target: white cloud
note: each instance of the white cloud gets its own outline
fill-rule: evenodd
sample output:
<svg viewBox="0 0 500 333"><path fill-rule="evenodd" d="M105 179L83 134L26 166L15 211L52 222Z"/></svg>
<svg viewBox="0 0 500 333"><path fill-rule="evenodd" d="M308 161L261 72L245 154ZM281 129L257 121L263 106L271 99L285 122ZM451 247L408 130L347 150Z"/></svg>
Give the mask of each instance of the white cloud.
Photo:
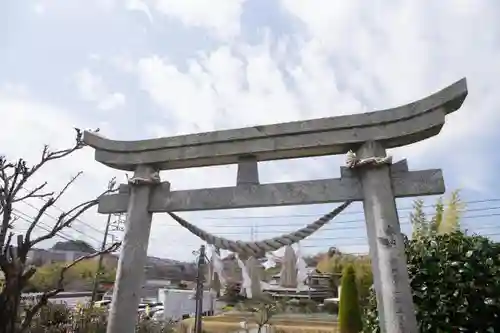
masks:
<svg viewBox="0 0 500 333"><path fill-rule="evenodd" d="M90 60L95 61L97 62L101 60L101 55L100 55L96 53L90 53L88 57L89 59Z"/></svg>
<svg viewBox="0 0 500 333"><path fill-rule="evenodd" d="M110 93L106 85L103 80L103 78L92 73L88 68L84 68L76 73L75 78L77 88L81 98L84 100L97 103L97 107L102 110L111 110L122 107L126 104L126 97L121 93L116 92Z"/></svg>
<svg viewBox="0 0 500 333"><path fill-rule="evenodd" d="M101 77L96 76L91 73L89 69L83 69L75 74L77 86L80 95L84 100L93 101L99 100L101 96L106 93L106 88Z"/></svg>
<svg viewBox="0 0 500 333"><path fill-rule="evenodd" d="M125 105L125 96L121 93L113 93L109 95L108 95L103 99L99 102L98 107L99 109L104 110L112 110L120 107L124 105Z"/></svg>
<svg viewBox="0 0 500 333"><path fill-rule="evenodd" d="M147 91L153 100L165 109L164 117L174 119L175 133L212 130L216 128L228 128L238 126L247 126L284 120L291 120L301 117L295 96L287 90L283 75L266 47L246 48L244 61L234 55L229 47L222 47L200 58L188 61L188 70L184 73L166 60L156 56L140 59L138 69L141 88Z"/></svg>
<svg viewBox="0 0 500 333"><path fill-rule="evenodd" d="M148 6L144 1L138 0L127 0L126 5L126 9L132 11L138 11L144 13L148 18L151 23L153 23L153 19L152 15Z"/></svg>
<svg viewBox="0 0 500 333"><path fill-rule="evenodd" d="M174 0L154 0L154 8L160 13L169 17L178 19L187 26L202 28L206 28L217 37L223 39L231 38L237 36L240 32L240 19L243 5L246 0L213 0L209 1L201 0L184 0L180 1Z"/></svg>
<svg viewBox="0 0 500 333"><path fill-rule="evenodd" d="M136 64L130 57L124 56L114 56L109 59L110 64L119 71L121 72L128 73L130 74L135 72L136 68Z"/></svg>
<svg viewBox="0 0 500 333"><path fill-rule="evenodd" d="M93 3L96 7L104 11L111 11L115 9L117 5L117 1L115 0L94 0Z"/></svg>
<svg viewBox="0 0 500 333"><path fill-rule="evenodd" d="M422 97L464 76L468 77L470 93L462 110L450 116L442 133L434 139L393 151L399 157L408 157L410 165L414 169L443 167L449 188L460 186L488 195L498 164L492 161L491 139L498 138L496 127L500 122L500 113L495 111L500 103L499 86L500 28L496 21L498 9L495 1L420 1L406 0L388 4L379 1L368 4L360 1L281 0L282 10L301 23L290 25L299 30L278 35L273 31L262 41L248 43L240 28L244 1L157 0L128 4L128 9L141 10L147 2L156 20L167 17L177 19L195 32L207 32L220 39L208 49L200 49L198 45L186 47L185 41L176 41L166 47L163 32L151 29L145 36L132 35L124 28L123 38L130 42L103 40L98 35L88 36L97 42L85 54L100 54L98 66L110 66L119 70L120 79L139 77L139 87L155 105L144 103L143 93L128 98L142 108L157 112L156 117L140 116L125 109L120 121L102 112L102 125L88 119L89 127L101 127L104 135L118 139L127 137L144 138L355 113L396 106ZM2 119L8 119L8 131L0 135L1 145L14 154L36 156L39 142L60 143L71 139L69 130L63 138L60 128L70 127L86 118L73 115L71 103L64 108L38 103L22 85L5 86L0 105L0 109L20 110L19 114L5 113ZM337 175L341 157L262 163L261 178L265 182L332 177ZM188 258L195 240L164 216L156 214L149 252L168 257ZM162 179L170 181L175 189L231 185L235 182L235 166L163 172ZM102 109L118 108L126 102L124 95L109 88L105 81L87 68L76 75L80 97ZM61 165L64 175L51 176L57 184L82 166L93 180L84 182L82 191L73 198L79 200L103 183L112 172L93 160L92 152L88 150L79 157ZM287 207L278 209L260 209L224 214L241 216L285 214L305 209L322 214L324 209ZM245 231L231 237L248 239L249 228L237 229L234 224L251 225L248 221L229 219L210 230L219 233ZM219 212L181 214L201 224L204 216L220 216ZM132 120L137 131L114 134L112 130ZM249 13L244 23L251 24L260 12ZM124 19L118 10L109 13L120 23ZM117 7L115 1L106 1L103 6L110 9ZM266 28L252 24L245 31ZM266 220L288 224L288 219ZM326 231L320 235L345 236ZM46 93L45 89L38 89L33 95ZM15 137L18 132L25 134L22 138ZM91 216L99 222L103 216ZM109 53L123 56L109 58ZM258 238L271 236L261 233ZM273 10L263 5L262 10Z"/></svg>
<svg viewBox="0 0 500 333"><path fill-rule="evenodd" d="M28 93L28 88L24 85L10 82L6 82L8 83L4 83L0 88L0 91L5 94L8 94L14 96L26 96Z"/></svg>
<svg viewBox="0 0 500 333"><path fill-rule="evenodd" d="M44 14L46 10L45 6L41 3L36 3L33 5L33 9L37 15L43 15Z"/></svg>

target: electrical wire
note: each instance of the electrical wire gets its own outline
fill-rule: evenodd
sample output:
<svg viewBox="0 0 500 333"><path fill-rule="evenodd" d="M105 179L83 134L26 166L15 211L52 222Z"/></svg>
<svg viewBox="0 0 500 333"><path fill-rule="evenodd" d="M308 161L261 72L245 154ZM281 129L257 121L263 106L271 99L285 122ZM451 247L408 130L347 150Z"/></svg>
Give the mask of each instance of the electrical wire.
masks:
<svg viewBox="0 0 500 333"><path fill-rule="evenodd" d="M361 229L365 229L365 219L357 219L355 220L344 220L336 221L334 219L331 226L324 227L320 230L340 230ZM291 223L287 221L285 223L279 224L263 224L258 227L273 228L273 231L267 232L258 231L260 233L272 233L279 232L275 229L276 227L303 226L308 223ZM204 223L203 228L211 229L212 228L217 229L221 228L230 229L250 228L252 226L237 224L211 225L205 225ZM465 215L460 218L462 219L483 218L496 216L500 216L500 212L498 213L493 213L478 215L473 215L469 216ZM490 211L496 209L500 209L500 205L496 207L489 207L463 210L462 213ZM404 217L399 219L401 225L410 224L410 217ZM344 226L336 227L336 225L350 224L354 224L356 223L362 223L358 226ZM165 224L171 227L180 227L180 225L172 223ZM231 234L241 234L241 230ZM345 214L340 214L338 218Z"/></svg>
<svg viewBox="0 0 500 333"><path fill-rule="evenodd" d="M314 235L300 242L302 247L315 249L326 248L333 246L343 249L353 248L353 247L357 248L361 247L366 248L366 252L355 252L359 254L365 254L368 250L367 236L347 236L345 234L333 237ZM500 224L496 225L489 225L470 230L462 222L462 228L469 234L475 234L490 238L500 236ZM197 244L193 243L186 243L184 237L182 241L166 242L164 236L162 239L163 244L169 244L166 246L185 247L197 247L202 241ZM483 218L496 216L500 216L500 213L492 213L488 214L474 215L462 217L462 219L466 218L471 219ZM240 232L236 233L220 232L217 236L234 235L243 235L246 233ZM279 233L279 231L274 230L270 232L260 232L261 234L272 233ZM411 227L411 223L401 223L405 227ZM311 242L319 243L323 244L308 244ZM329 229L336 231L343 229ZM483 210L487 210L492 207L487 207ZM239 240L244 241L240 236ZM352 251L347 251L347 253L352 253ZM230 225L226 228L232 228ZM346 245L345 241L349 242ZM320 230L326 230L325 228ZM192 237L195 238L194 234Z"/></svg>
<svg viewBox="0 0 500 333"><path fill-rule="evenodd" d="M14 213L13 211L12 215L15 217L20 221L26 223L30 225L32 224L32 221L20 215L23 212L18 212ZM51 232L53 228L46 227L45 224L41 223L37 223L35 227L43 230L47 232ZM63 239L68 241L72 241L75 239L73 239L69 236L61 232L60 232L55 235L55 236ZM16 231L27 231L27 229L16 229Z"/></svg>
<svg viewBox="0 0 500 333"><path fill-rule="evenodd" d="M280 215L265 215L251 216L245 215L223 216L213 216L197 217L204 220L211 220L234 219L238 220L255 219L260 219L287 218L317 217L317 214L282 214ZM466 205L472 204L485 203L496 202L500 202L500 198L491 198L489 199L476 200L466 201L461 202ZM364 211L355 211L353 212L343 212L342 214L343 216L347 215L364 214ZM404 211L413 210L415 207L406 207L402 208L398 208L398 211ZM433 208L437 205L433 204L423 205L422 208Z"/></svg>
<svg viewBox="0 0 500 333"><path fill-rule="evenodd" d="M94 237L83 231L78 229L73 226L68 226L68 229L71 229L80 234L95 241L100 242L100 240ZM57 223L58 222L58 218L55 217L47 212L43 212L45 213L43 215L53 220ZM36 210L39 210L39 208L27 202L23 202L23 203L28 205Z"/></svg>
<svg viewBox="0 0 500 333"><path fill-rule="evenodd" d="M74 221L80 223L91 229L92 229L97 232L104 234L104 231L100 230L85 222L78 218ZM26 201L23 201L23 203L37 210L39 209L39 208L32 204ZM66 211L62 209L55 204L52 204L51 207L52 207L63 213ZM41 197L37 197L37 198L45 203L49 200L48 199ZM33 192L29 190L24 187L23 186L23 190L28 191L26 192L30 193ZM73 225L72 228L74 228Z"/></svg>
<svg viewBox="0 0 500 333"><path fill-rule="evenodd" d="M284 214L282 215L241 216L201 217L198 219L205 220L226 220L231 219L238 220L284 218L295 218L316 217L319 215L313 214ZM346 220L334 221L334 226L322 228L321 231L340 231L360 229L361 230L365 229L364 219L357 219L355 220ZM300 243L307 243L301 246L308 248L322 248L326 246L325 244L309 245L307 242L333 241L358 240L366 240L366 237L347 237L344 235L336 237L316 237L313 235ZM278 227L301 226L305 223L291 223L287 220L286 224L259 224L260 228L258 234L266 234L279 233ZM500 225L488 225L473 229L475 232L488 237L500 235L500 232L483 233L481 230L493 229L500 228ZM204 225L203 228L218 228L233 229L252 228L252 227L239 224L222 225ZM500 209L500 206L489 206L491 207L472 208L463 210L463 213L476 212L485 212ZM500 216L500 212L496 213L469 215L462 216L461 219L475 219ZM464 201L465 205L484 203L500 202L500 198L489 198L491 199ZM16 210L17 217L30 224L33 217L32 217L18 210ZM368 247L366 241L362 243L336 244L341 247L356 247L361 246ZM237 232L217 232L218 236L240 235L245 234L244 230ZM400 219L401 227L411 226L409 218L405 217ZM73 227L70 227L75 231L100 243L100 241L90 236L86 233ZM344 212L338 217L348 215L363 214L363 210L353 212ZM74 240L74 238L61 232L57 235L66 240ZM176 246L198 246L181 241L180 243L174 242ZM37 227L50 232L51 227L47 228L45 223L40 223ZM79 222L100 233L104 233L85 222L79 220ZM399 208L398 211L413 210L413 206L412 207ZM52 219L58 220L53 216L45 212L45 215ZM167 223L169 227L179 227L177 224ZM424 205L423 208L430 208L435 207L435 205ZM33 208L38 209L37 207L29 203L24 202ZM464 229L471 227L462 223ZM264 228L274 228L271 230L262 231ZM58 207L53 206L62 212L64 211ZM352 225L357 223L361 223L361 225ZM26 216L22 218L19 214Z"/></svg>

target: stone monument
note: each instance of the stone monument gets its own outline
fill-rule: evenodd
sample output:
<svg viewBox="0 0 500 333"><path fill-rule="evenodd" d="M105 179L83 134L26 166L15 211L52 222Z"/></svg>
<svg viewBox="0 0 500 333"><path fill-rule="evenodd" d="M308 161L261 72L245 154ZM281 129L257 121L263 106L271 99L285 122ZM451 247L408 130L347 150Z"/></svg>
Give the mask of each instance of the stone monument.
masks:
<svg viewBox="0 0 500 333"><path fill-rule="evenodd" d="M119 193L101 197L98 210L104 214L127 212L126 228L118 268L107 333L132 333L136 322L139 293L146 256L153 213L243 208L362 201L364 209L382 332L395 333L417 333L417 328L395 198L441 194L446 190L441 170L408 171L406 160L393 164L386 154L386 149L408 145L438 135L445 122L446 115L459 109L467 96L467 81L463 79L421 100L396 108L367 113L196 134L137 141L113 141L91 132L85 132L83 141L95 149L95 160L112 168L135 172L129 184L121 185ZM268 184L260 184L258 177L258 162L263 161L350 153L347 166L341 168L341 178ZM238 164L236 186L193 190L171 191L169 182L160 182L159 171L164 170L230 164Z"/></svg>

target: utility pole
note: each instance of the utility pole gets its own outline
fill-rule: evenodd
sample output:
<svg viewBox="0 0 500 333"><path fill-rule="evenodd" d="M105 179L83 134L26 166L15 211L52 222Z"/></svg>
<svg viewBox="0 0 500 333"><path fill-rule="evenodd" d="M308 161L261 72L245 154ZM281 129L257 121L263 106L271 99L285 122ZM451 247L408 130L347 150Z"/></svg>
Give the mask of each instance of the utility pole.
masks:
<svg viewBox="0 0 500 333"><path fill-rule="evenodd" d="M97 295L97 291L100 280L100 276L102 270L103 254L99 255L97 269L94 278L93 284L91 301L91 305L93 305L96 300ZM109 214L107 220L106 226L101 247L101 252L102 250L103 252L106 247L107 240L108 236L110 223L111 219L111 214Z"/></svg>
<svg viewBox="0 0 500 333"><path fill-rule="evenodd" d="M196 287L196 294L195 298L196 302L195 318L195 322L194 333L202 333L202 323L203 301L204 296L203 291L203 279L204 275L203 274L206 256L205 251L205 246L201 245L200 247L198 261L197 265L198 267L196 282L197 282Z"/></svg>
<svg viewBox="0 0 500 333"><path fill-rule="evenodd" d="M94 278L92 291L91 302L91 307L96 300L97 294L97 290L99 285L101 272L102 270L103 254L99 255L97 269ZM105 250L109 232L112 214L108 214L105 230L101 247L101 252ZM116 182L114 178L108 183L108 190L112 190L115 186Z"/></svg>

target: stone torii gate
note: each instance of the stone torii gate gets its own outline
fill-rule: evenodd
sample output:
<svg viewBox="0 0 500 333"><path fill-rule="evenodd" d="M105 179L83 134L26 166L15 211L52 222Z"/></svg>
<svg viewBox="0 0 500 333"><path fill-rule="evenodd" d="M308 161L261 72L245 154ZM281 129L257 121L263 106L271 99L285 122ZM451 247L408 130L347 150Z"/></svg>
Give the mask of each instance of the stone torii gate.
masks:
<svg viewBox="0 0 500 333"><path fill-rule="evenodd" d="M96 150L94 159L112 168L134 172L133 178L116 193L102 197L97 210L104 214L127 212L126 226L115 285L107 333L133 333L137 319L137 309L147 250L153 213L314 204L353 201L363 202L377 301L382 332L395 333L417 333L417 326L410 288L403 243L395 202L395 198L442 194L445 190L441 169L409 171L406 160L390 165L390 160L386 158L386 149L408 145L437 135L444 124L446 115L460 108L467 95L466 79L462 79L442 90L416 102L395 108L367 113L196 134L137 141L113 141L91 132L84 132L84 142ZM349 153L353 150L350 167L342 167L340 178L268 184L259 184L257 163L263 161ZM238 164L236 186L176 191L171 191L169 182L160 182L159 171L164 170L230 164Z"/></svg>

